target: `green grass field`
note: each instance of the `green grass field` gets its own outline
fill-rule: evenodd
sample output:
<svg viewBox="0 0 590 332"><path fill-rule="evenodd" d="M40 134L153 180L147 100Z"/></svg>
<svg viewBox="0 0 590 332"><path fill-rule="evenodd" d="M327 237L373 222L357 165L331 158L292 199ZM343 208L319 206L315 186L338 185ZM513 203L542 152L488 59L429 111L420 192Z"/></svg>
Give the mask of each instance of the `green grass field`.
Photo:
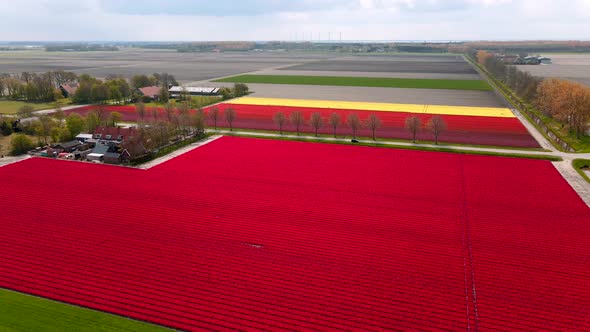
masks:
<svg viewBox="0 0 590 332"><path fill-rule="evenodd" d="M468 90L491 91L491 87L485 80L462 80L440 79L418 79L396 78L347 77L319 76L296 76L274 75L239 75L214 81L215 82L249 83L272 84L316 85L345 86L372 87L407 88L438 89Z"/></svg>
<svg viewBox="0 0 590 332"><path fill-rule="evenodd" d="M97 311L69 305L49 300L0 289L0 331L172 331L165 328Z"/></svg>
<svg viewBox="0 0 590 332"><path fill-rule="evenodd" d="M0 114L16 114L19 108L25 105L31 105L35 110L50 109L55 108L55 105L52 103L28 103L20 101L4 100L0 100Z"/></svg>

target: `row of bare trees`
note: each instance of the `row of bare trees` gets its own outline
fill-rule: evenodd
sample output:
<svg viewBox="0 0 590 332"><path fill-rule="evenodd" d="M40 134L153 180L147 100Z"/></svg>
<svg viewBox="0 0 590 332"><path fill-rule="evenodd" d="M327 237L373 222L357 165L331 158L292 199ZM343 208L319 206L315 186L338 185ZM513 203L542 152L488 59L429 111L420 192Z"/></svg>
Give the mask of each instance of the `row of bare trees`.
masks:
<svg viewBox="0 0 590 332"><path fill-rule="evenodd" d="M520 97L528 101L533 102L537 95L537 87L542 81L528 72L520 70L515 65L508 65L501 59L488 52L480 50L472 55L477 61L480 64L497 79L501 81L512 90Z"/></svg>
<svg viewBox="0 0 590 332"><path fill-rule="evenodd" d="M350 129L353 139L356 139L358 131L365 127L371 131L373 140L376 140L377 130L381 128L382 122L380 118L372 112L364 122L360 118L357 113L350 113L343 122L340 114L334 112L325 120L319 112L313 112L308 121L308 125L314 129L316 138L320 129L327 125L332 129L333 137L337 137L337 129L344 124ZM306 123L302 112L298 111L291 112L288 116L283 112L279 111L273 115L273 121L277 126L281 135L283 135L284 127L289 123L292 125L298 135L300 135L301 129ZM441 133L445 131L447 127L443 118L439 115L435 115L426 122L425 128L434 135L436 145L438 143ZM405 127L409 132L413 141L416 142L417 136L423 127L421 118L417 116L409 116L405 122Z"/></svg>
<svg viewBox="0 0 590 332"><path fill-rule="evenodd" d="M429 119L424 126L426 130L432 133L435 139L435 144L438 144L440 135L447 129L447 125L442 116L438 115L435 115ZM405 121L405 127L409 132L414 143L416 142L418 134L422 129L423 127L421 118L417 116L408 116Z"/></svg>
<svg viewBox="0 0 590 332"><path fill-rule="evenodd" d="M237 116L236 111L230 107L221 110L216 106L211 107L206 114L201 108L191 115L190 106L187 102L174 103L168 101L163 110L163 118L159 119L160 110L154 107L149 111L143 103L136 104L136 111L139 116L140 127L144 127L146 123L146 115L151 112L151 120L161 133L163 127L162 122L174 125L179 132L186 133L195 133L190 129L204 132L205 122L209 122L216 131L220 123L225 122L231 131ZM377 131L382 125L381 119L374 113L369 114L366 120L362 121L357 113L351 113L347 115L346 119L342 119L341 114L334 112L325 119L320 112L313 112L306 121L303 111L294 111L288 114L279 110L273 116L273 121L277 126L279 131L282 136L286 125L291 124L299 136L305 125L309 125L314 130L316 138L321 128L327 126L332 129L333 136L337 138L337 131L342 125L346 125L351 131L352 138L356 140L359 130L366 128L371 131L373 140L377 139ZM421 118L414 115L406 118L405 127L408 131L413 142L416 142L418 134L424 129L433 134L437 145L440 135L448 128L442 116L434 115L423 125ZM100 114L100 107L98 113Z"/></svg>

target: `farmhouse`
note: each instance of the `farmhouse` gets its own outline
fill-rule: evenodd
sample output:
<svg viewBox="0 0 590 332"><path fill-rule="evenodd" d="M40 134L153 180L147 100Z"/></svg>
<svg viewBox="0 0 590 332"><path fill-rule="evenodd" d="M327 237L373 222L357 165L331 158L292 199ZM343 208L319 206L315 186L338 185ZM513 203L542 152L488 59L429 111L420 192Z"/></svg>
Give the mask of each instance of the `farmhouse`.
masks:
<svg viewBox="0 0 590 332"><path fill-rule="evenodd" d="M152 100L156 100L156 101L160 99L161 89L159 86L149 86L147 87L139 88L138 90L140 94L144 97Z"/></svg>
<svg viewBox="0 0 590 332"><path fill-rule="evenodd" d="M74 151L75 150L82 144L81 142L77 140L61 143L55 144L57 145L52 146L53 149L61 152L65 152L69 153Z"/></svg>
<svg viewBox="0 0 590 332"><path fill-rule="evenodd" d="M123 152L108 152L104 153L103 158L104 163L109 164L120 164L125 162L129 160L130 159L130 155L128 151L126 150L121 151Z"/></svg>
<svg viewBox="0 0 590 332"><path fill-rule="evenodd" d="M117 149L114 145L108 144L97 144L94 148L91 153L87 155L87 160L92 161L103 162L104 160L105 154L110 153L114 153L118 150Z"/></svg>
<svg viewBox="0 0 590 332"><path fill-rule="evenodd" d="M79 85L76 83L69 83L67 84L63 84L59 86L59 88L62 94L65 98L68 98L74 95L77 90Z"/></svg>
<svg viewBox="0 0 590 332"><path fill-rule="evenodd" d="M127 140L130 140L137 136L137 130L134 128L110 127L99 127L94 131L93 138L99 140L107 141L111 141L121 143Z"/></svg>

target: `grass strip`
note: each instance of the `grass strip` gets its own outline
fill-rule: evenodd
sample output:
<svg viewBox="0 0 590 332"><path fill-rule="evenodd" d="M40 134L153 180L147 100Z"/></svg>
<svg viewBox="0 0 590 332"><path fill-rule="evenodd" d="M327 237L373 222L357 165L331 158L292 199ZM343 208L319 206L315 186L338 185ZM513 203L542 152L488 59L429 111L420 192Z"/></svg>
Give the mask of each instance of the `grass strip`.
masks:
<svg viewBox="0 0 590 332"><path fill-rule="evenodd" d="M230 136L245 137L267 139L291 141L295 141L319 143L329 144L348 145L374 147L410 150L436 152L443 152L461 154L489 156L495 156L527 159L544 160L556 162L564 160L561 157L546 155L511 153L504 153L491 151L467 150L439 147L429 147L401 145L394 145L381 143L377 142L373 143L368 143L362 142L354 143L346 141L330 141L319 139L302 138L258 135L255 134L251 135L249 134L245 135L237 133L224 133L225 136Z"/></svg>
<svg viewBox="0 0 590 332"><path fill-rule="evenodd" d="M586 159L576 159L572 161L572 165L577 172L588 182L590 183L590 178L587 173L582 169L586 168L590 168L590 160Z"/></svg>
<svg viewBox="0 0 590 332"><path fill-rule="evenodd" d="M24 294L3 289L0 289L0 331L7 331L171 331L166 328L106 313Z"/></svg>
<svg viewBox="0 0 590 332"><path fill-rule="evenodd" d="M441 89L464 90L492 91L492 87L484 80L464 80L442 79L425 79L403 78L386 78L364 77L346 77L324 76L301 76L279 75L240 75L217 80L213 81L215 82L251 83L256 84L277 84L310 85L345 86L368 87L407 88L422 89Z"/></svg>

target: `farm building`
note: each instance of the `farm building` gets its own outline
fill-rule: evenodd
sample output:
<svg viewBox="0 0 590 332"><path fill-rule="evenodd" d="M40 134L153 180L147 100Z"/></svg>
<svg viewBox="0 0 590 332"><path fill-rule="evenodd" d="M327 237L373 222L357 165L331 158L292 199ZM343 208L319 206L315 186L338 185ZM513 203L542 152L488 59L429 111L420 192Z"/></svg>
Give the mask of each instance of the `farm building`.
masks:
<svg viewBox="0 0 590 332"><path fill-rule="evenodd" d="M138 134L135 128L110 127L100 127L95 130L93 137L95 139L107 141L115 141L120 143L127 140L134 139L132 138Z"/></svg>
<svg viewBox="0 0 590 332"><path fill-rule="evenodd" d="M161 88L158 86L147 86L149 87L138 88L139 92L143 97L148 98L152 100L159 100L161 92Z"/></svg>
<svg viewBox="0 0 590 332"><path fill-rule="evenodd" d="M107 144L97 144L94 148L91 153L87 155L87 159L90 161L96 161L103 162L104 158L107 153L115 153L117 149L115 146Z"/></svg>
<svg viewBox="0 0 590 332"><path fill-rule="evenodd" d="M59 151L68 153L73 151L77 149L81 144L81 142L77 140L73 140L73 141L55 144L52 148Z"/></svg>
<svg viewBox="0 0 590 332"><path fill-rule="evenodd" d="M169 89L169 93L172 98L177 98L184 94L191 96L216 95L219 92L220 88L208 87L191 87L177 86L173 86Z"/></svg>
<svg viewBox="0 0 590 332"><path fill-rule="evenodd" d="M81 133L74 138L82 143L83 143L89 140L92 140L93 136L92 134L82 133Z"/></svg>
<svg viewBox="0 0 590 332"><path fill-rule="evenodd" d="M107 152L103 155L103 159L104 163L109 164L120 164L130 160L130 155L128 151L126 150L121 151L123 152Z"/></svg>
<svg viewBox="0 0 590 332"><path fill-rule="evenodd" d="M62 94L65 98L68 98L74 95L77 90L79 85L76 83L69 83L67 84L63 84L59 86L59 88Z"/></svg>

